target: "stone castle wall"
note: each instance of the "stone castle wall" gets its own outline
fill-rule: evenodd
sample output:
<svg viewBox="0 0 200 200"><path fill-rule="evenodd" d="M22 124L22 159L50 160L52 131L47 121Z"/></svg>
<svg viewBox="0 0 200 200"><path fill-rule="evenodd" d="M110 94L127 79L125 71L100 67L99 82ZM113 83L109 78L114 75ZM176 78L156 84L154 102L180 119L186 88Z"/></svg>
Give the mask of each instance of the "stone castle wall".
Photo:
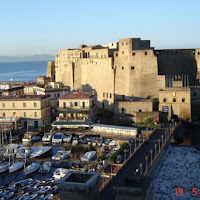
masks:
<svg viewBox="0 0 200 200"><path fill-rule="evenodd" d="M141 40L138 38L129 38L127 39L120 39L118 43L110 43L104 46L96 45L90 46L82 45L77 49L71 49L59 50L58 54L55 58L55 82L62 82L72 90L95 91L97 94L97 106L113 112L114 107L113 105L116 99L129 100L134 97L158 99L159 95L159 90L165 89L166 83L165 75L178 74L189 74L190 84L197 84L197 66L200 69L198 52L194 50L155 50L150 47L150 40ZM49 67L47 71L47 75L53 77L53 67ZM53 63L48 65L53 66Z"/></svg>

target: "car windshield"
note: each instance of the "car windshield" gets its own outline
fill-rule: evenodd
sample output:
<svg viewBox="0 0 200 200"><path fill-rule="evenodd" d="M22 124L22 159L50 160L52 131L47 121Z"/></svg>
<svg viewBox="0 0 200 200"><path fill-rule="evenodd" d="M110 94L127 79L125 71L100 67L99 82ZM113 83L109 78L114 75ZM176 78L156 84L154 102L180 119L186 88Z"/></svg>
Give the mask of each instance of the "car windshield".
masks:
<svg viewBox="0 0 200 200"><path fill-rule="evenodd" d="M54 139L62 139L62 135L60 134L56 134L58 135L54 135Z"/></svg>

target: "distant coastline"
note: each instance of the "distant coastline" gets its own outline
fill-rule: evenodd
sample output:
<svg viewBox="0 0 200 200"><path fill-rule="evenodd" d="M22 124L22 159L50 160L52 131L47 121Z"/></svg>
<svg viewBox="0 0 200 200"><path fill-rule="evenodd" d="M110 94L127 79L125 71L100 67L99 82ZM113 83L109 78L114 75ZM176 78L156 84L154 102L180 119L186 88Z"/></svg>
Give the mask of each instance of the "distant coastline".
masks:
<svg viewBox="0 0 200 200"><path fill-rule="evenodd" d="M40 55L36 55L28 56L18 57L4 56L0 56L0 63L7 63L22 62L33 62L46 61L50 61L54 60L54 56L52 55L42 54Z"/></svg>

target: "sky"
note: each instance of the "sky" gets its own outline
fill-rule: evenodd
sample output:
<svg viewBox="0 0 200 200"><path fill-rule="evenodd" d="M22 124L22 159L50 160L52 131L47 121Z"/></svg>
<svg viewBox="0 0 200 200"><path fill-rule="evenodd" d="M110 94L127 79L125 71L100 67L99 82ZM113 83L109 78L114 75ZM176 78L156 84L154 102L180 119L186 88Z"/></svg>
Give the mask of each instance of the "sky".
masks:
<svg viewBox="0 0 200 200"><path fill-rule="evenodd" d="M200 14L199 10L200 4L200 0L169 0L165 1L157 0L103 0L99 1L91 0L23 0L0 0L0 56L27 56L37 54L45 54L56 55L59 49L77 48L81 44L91 45L96 44L105 44L118 41L121 38L138 38L151 41L151 46L157 49L171 49L200 48L200 33L199 18Z"/></svg>

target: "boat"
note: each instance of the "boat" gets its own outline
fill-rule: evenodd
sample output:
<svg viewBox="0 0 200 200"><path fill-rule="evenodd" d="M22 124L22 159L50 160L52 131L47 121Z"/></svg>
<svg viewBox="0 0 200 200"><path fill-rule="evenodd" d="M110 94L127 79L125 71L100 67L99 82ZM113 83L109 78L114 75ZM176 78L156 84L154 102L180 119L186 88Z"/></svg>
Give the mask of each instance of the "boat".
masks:
<svg viewBox="0 0 200 200"><path fill-rule="evenodd" d="M30 195L26 198L26 200L30 200L35 199L38 195L39 194L35 193Z"/></svg>
<svg viewBox="0 0 200 200"><path fill-rule="evenodd" d="M42 200L44 198L44 194L37 196L35 200Z"/></svg>
<svg viewBox="0 0 200 200"><path fill-rule="evenodd" d="M24 135L23 139L22 137L22 142L27 143L34 142L32 140L35 138L33 137L37 135L37 132L26 132Z"/></svg>
<svg viewBox="0 0 200 200"><path fill-rule="evenodd" d="M28 157L29 157L29 156L33 151L34 150L30 147L21 147L16 155L16 158L20 158L24 159Z"/></svg>
<svg viewBox="0 0 200 200"><path fill-rule="evenodd" d="M64 134L62 133L56 133L52 138L52 143L62 143L63 142Z"/></svg>
<svg viewBox="0 0 200 200"><path fill-rule="evenodd" d="M92 142L92 146L96 146L97 144L97 140L95 138Z"/></svg>
<svg viewBox="0 0 200 200"><path fill-rule="evenodd" d="M24 162L16 162L12 164L9 168L9 172L11 173L16 171L22 168L23 168L24 164Z"/></svg>
<svg viewBox="0 0 200 200"><path fill-rule="evenodd" d="M55 180L58 180L65 176L69 171L68 169L62 168L58 168L54 171L53 176Z"/></svg>
<svg viewBox="0 0 200 200"><path fill-rule="evenodd" d="M58 153L54 156L52 156L52 159L55 160L62 160L68 157L71 152L71 150L67 151L63 151L61 150L56 152Z"/></svg>
<svg viewBox="0 0 200 200"><path fill-rule="evenodd" d="M85 139L81 139L81 144L88 144L89 139L87 138L83 138Z"/></svg>
<svg viewBox="0 0 200 200"><path fill-rule="evenodd" d="M43 199L44 200L48 200L52 199L53 195L54 194L50 194L46 195Z"/></svg>
<svg viewBox="0 0 200 200"><path fill-rule="evenodd" d="M52 132L48 133L44 133L44 137L43 135L42 140L44 142L50 142L52 140L53 134Z"/></svg>
<svg viewBox="0 0 200 200"><path fill-rule="evenodd" d="M87 151L81 159L81 161L88 161L93 160L96 156L96 151L89 151L88 153Z"/></svg>
<svg viewBox="0 0 200 200"><path fill-rule="evenodd" d="M97 141L97 145L100 146L102 145L102 139L99 138Z"/></svg>
<svg viewBox="0 0 200 200"><path fill-rule="evenodd" d="M74 134L76 135L76 136L81 139L85 137L85 134L80 132L78 132Z"/></svg>
<svg viewBox="0 0 200 200"><path fill-rule="evenodd" d="M28 198L29 194L30 193L26 193L22 195L19 199L20 200L26 200Z"/></svg>
<svg viewBox="0 0 200 200"><path fill-rule="evenodd" d="M34 162L36 163L33 163L24 169L24 170L25 175L27 175L37 171L37 169L38 171L40 167L40 163L38 162Z"/></svg>
<svg viewBox="0 0 200 200"><path fill-rule="evenodd" d="M52 146L43 146L41 147L32 147L33 151L30 155L30 157L31 159L40 157L44 157L47 153L48 155L51 150L52 150Z"/></svg>
<svg viewBox="0 0 200 200"><path fill-rule="evenodd" d="M6 148L6 150L4 154L4 157L8 158L9 157L14 157L18 152L22 146L17 144L8 144Z"/></svg>
<svg viewBox="0 0 200 200"><path fill-rule="evenodd" d="M40 136L33 136L31 142L36 142L40 140Z"/></svg>
<svg viewBox="0 0 200 200"><path fill-rule="evenodd" d="M45 174L49 173L52 167L52 163L49 161L45 161L47 162L44 162L41 166L39 170L39 173L44 173Z"/></svg>
<svg viewBox="0 0 200 200"><path fill-rule="evenodd" d="M74 146L78 145L79 141L79 140L76 136L74 139L73 137L72 146Z"/></svg>
<svg viewBox="0 0 200 200"><path fill-rule="evenodd" d="M109 146L115 146L116 144L116 140L111 140L113 141L109 142Z"/></svg>
<svg viewBox="0 0 200 200"><path fill-rule="evenodd" d="M9 168L10 164L11 163L6 163L8 162L0 164L0 173L6 172Z"/></svg>
<svg viewBox="0 0 200 200"><path fill-rule="evenodd" d="M40 194L48 193L46 192L52 187L50 186L46 186L42 188L37 192Z"/></svg>
<svg viewBox="0 0 200 200"><path fill-rule="evenodd" d="M15 182L15 185L18 186L22 187L22 186L27 184L28 182L28 184L33 182L33 179L29 178L27 179L21 180L17 182Z"/></svg>
<svg viewBox="0 0 200 200"><path fill-rule="evenodd" d="M72 135L71 134L68 134L64 135L63 141L66 142L71 142L72 138Z"/></svg>

